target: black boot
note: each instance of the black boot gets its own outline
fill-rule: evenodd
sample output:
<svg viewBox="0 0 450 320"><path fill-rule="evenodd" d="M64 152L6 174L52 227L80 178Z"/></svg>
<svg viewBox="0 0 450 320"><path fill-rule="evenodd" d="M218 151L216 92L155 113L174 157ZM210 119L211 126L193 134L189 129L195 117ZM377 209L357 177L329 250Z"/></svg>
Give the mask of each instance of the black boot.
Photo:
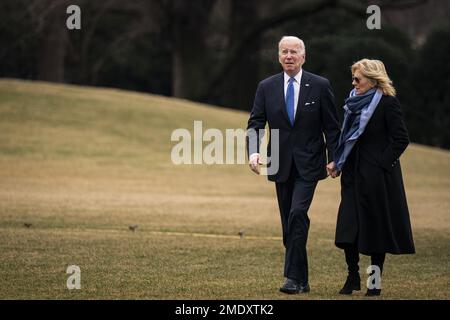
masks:
<svg viewBox="0 0 450 320"><path fill-rule="evenodd" d="M371 257L371 264L379 267L380 269L380 278L383 272L383 267L385 259L385 253L378 253L376 254L372 254ZM372 296L380 296L381 292L381 289L374 288L372 289L367 289L365 296L371 297Z"/></svg>
<svg viewBox="0 0 450 320"><path fill-rule="evenodd" d="M352 290L360 290L361 288L360 283L361 281L359 273L359 254L357 246L353 244L345 247L344 249L346 262L348 267L348 275L345 283L343 287L339 292L340 294L344 294L348 295L352 294Z"/></svg>
<svg viewBox="0 0 450 320"><path fill-rule="evenodd" d="M381 289L367 289L367 291L365 295L366 296L380 296L381 292Z"/></svg>
<svg viewBox="0 0 450 320"><path fill-rule="evenodd" d="M361 281L359 273L355 274L356 275L350 274L348 275L345 283L343 287L339 292L339 294L343 294L348 295L352 294L353 290L359 291L360 289L361 291L361 284L360 286Z"/></svg>

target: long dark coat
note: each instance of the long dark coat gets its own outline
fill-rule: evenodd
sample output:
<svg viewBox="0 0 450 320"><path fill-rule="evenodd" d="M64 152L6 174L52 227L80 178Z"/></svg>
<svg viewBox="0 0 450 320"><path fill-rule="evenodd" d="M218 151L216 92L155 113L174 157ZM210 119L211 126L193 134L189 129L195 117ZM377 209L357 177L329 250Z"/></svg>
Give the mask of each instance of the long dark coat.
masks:
<svg viewBox="0 0 450 320"><path fill-rule="evenodd" d="M399 158L409 143L408 133L404 123L399 102L395 97L383 96L378 105L364 132L359 138L344 165L341 178L341 201L338 214L335 241L336 247L343 248L347 244L356 244L360 253L368 255L375 253L410 254L415 252L409 214Z"/></svg>

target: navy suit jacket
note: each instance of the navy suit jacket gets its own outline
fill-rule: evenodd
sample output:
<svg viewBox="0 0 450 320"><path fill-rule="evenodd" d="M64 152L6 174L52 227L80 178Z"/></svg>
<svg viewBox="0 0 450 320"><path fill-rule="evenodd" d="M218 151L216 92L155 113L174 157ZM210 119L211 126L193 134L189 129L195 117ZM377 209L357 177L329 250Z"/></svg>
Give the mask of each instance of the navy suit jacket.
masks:
<svg viewBox="0 0 450 320"><path fill-rule="evenodd" d="M285 182L289 177L293 160L295 163L300 177L309 181L316 181L326 178L327 155L326 148L328 152L328 162L333 161L334 151L337 145L340 133L340 128L331 85L327 79L303 70L294 124L289 121L285 103L284 86L284 73L279 73L260 82L257 89L253 107L248 122L247 130L252 129L257 130L264 129L267 122L270 129L279 129L279 169L276 173L268 175L269 181ZM255 143L249 143L250 134L247 138L247 151L249 155L255 152L259 152L260 136ZM272 157L270 153L272 140L270 134L267 155ZM252 149L253 144L257 147Z"/></svg>

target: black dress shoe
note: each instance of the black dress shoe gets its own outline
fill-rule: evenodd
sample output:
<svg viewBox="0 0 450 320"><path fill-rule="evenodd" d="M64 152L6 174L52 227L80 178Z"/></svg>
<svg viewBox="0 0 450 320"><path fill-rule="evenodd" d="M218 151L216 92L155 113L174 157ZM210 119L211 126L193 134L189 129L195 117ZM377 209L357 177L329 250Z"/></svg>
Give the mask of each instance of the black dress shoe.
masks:
<svg viewBox="0 0 450 320"><path fill-rule="evenodd" d="M306 293L310 292L310 288L309 284L305 284L307 285L302 286L299 292L300 293Z"/></svg>
<svg viewBox="0 0 450 320"><path fill-rule="evenodd" d="M309 284L303 285L301 285L298 281L291 279L287 278L284 284L280 289L280 291L284 293L291 294L305 293L310 291L310 289Z"/></svg>
<svg viewBox="0 0 450 320"><path fill-rule="evenodd" d="M366 296L380 296L381 292L381 289L367 289L367 291L365 295Z"/></svg>
<svg viewBox="0 0 450 320"><path fill-rule="evenodd" d="M343 287L339 292L339 294L343 294L348 295L352 294L353 290L359 291L360 290L361 290L360 284L361 280L359 274L357 275L348 275L345 283Z"/></svg>

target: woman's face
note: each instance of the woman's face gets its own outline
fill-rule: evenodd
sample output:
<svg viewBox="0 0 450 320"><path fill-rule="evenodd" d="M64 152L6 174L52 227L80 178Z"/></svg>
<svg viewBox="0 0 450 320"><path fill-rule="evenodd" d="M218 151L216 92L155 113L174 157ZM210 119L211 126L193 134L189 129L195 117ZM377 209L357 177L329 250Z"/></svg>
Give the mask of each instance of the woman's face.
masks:
<svg viewBox="0 0 450 320"><path fill-rule="evenodd" d="M361 95L368 91L370 89L374 87L376 85L370 79L362 75L360 71L359 70L355 70L355 71L352 78L352 84L356 90L356 95Z"/></svg>

